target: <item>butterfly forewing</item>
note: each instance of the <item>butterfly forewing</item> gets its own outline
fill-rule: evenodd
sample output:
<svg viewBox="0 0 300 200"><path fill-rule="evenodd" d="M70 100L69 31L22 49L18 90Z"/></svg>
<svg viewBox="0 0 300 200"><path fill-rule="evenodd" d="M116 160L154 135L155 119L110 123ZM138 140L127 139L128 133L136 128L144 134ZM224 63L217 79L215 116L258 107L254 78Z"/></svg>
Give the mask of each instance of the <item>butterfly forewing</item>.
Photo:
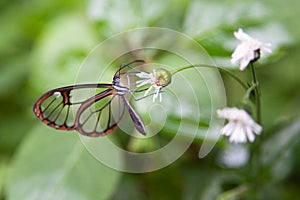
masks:
<svg viewBox="0 0 300 200"><path fill-rule="evenodd" d="M37 101L34 106L34 111L37 117L47 125L57 129L68 130L75 130L75 116L77 111L80 107L85 102L89 99L96 94L112 88L110 84L84 84L82 85L71 86L55 89L50 91L41 96Z"/></svg>
<svg viewBox="0 0 300 200"><path fill-rule="evenodd" d="M45 100L47 101L42 102L41 107L43 117L51 123L49 125L53 124L56 128L62 127L71 128L73 124L74 120L73 114L74 113L70 112L71 105L63 103L63 97L59 94L55 94L52 96Z"/></svg>
<svg viewBox="0 0 300 200"><path fill-rule="evenodd" d="M70 112L72 104L66 103L65 97L64 97L60 91L54 91L54 90L46 93L40 97L34 106L34 111L37 117L47 125L57 129L69 130L73 130L74 128L74 118L72 114L72 112Z"/></svg>

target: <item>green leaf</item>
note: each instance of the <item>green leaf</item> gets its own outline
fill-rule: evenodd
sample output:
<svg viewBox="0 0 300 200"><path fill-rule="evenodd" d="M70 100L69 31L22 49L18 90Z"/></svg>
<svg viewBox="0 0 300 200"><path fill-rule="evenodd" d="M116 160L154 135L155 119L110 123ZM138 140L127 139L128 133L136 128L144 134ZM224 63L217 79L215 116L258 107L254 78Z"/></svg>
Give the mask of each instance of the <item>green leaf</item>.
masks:
<svg viewBox="0 0 300 200"><path fill-rule="evenodd" d="M4 188L7 176L7 174L9 167L8 163L7 158L3 157L0 157L0 198L2 199L4 195L4 189L6 188Z"/></svg>
<svg viewBox="0 0 300 200"><path fill-rule="evenodd" d="M184 23L183 23L185 31L186 32L191 35L199 35L204 33L211 34L215 32L218 33L220 28L232 25L237 23L240 21L245 21L248 23L252 21L260 21L264 20L267 13L267 8L263 3L250 1L241 1L234 3L228 3L228 1L218 2L220 1L194 1L190 4ZM201 35L204 36L210 36L208 35Z"/></svg>
<svg viewBox="0 0 300 200"><path fill-rule="evenodd" d="M106 199L112 194L121 174L114 170L108 168L104 166L90 155L80 142L79 139L75 133L62 133L44 126L37 126L26 139L19 149L12 165L11 175L7 189L8 199L12 200L27 199L45 199L49 200L66 199L78 200L89 199Z"/></svg>
<svg viewBox="0 0 300 200"><path fill-rule="evenodd" d="M300 2L297 0L288 0L284 1L278 0L267 0L265 4L268 4L271 15L271 18L284 25L284 28L291 34L289 39L293 39L299 41L300 37L299 20L298 21L300 9ZM278 12L278 9L280 9L280 12ZM275 37L275 34L271 36ZM291 6L286 6L288 5L293 5Z"/></svg>
<svg viewBox="0 0 300 200"><path fill-rule="evenodd" d="M12 93L21 86L24 85L25 79L28 72L27 63L25 56L21 55L23 56L16 56L16 60L10 60L7 64L6 62L1 64L0 69L0 85L5 86L0 88L0 96L5 96Z"/></svg>
<svg viewBox="0 0 300 200"><path fill-rule="evenodd" d="M26 116L27 112L26 114L21 111L18 112L10 108L7 108L13 113L9 114L6 107L0 109L3 113L0 114L0 151L7 153L13 152L15 147L20 143L23 138L27 133L27 130L31 128L33 124L32 122L33 114L34 113L30 113L32 118ZM8 105L10 106L14 106L18 109L21 108L12 103Z"/></svg>
<svg viewBox="0 0 300 200"><path fill-rule="evenodd" d="M46 27L40 39L34 49L32 58L33 64L31 81L33 82L33 86L44 89L48 89L57 86L55 87L74 83L74 81L82 63L88 54L98 43L96 36L92 28L84 17L76 13L72 13L70 14L66 14L57 18L49 23Z"/></svg>
<svg viewBox="0 0 300 200"><path fill-rule="evenodd" d="M266 141L263 146L263 160L265 164L271 172L272 178L276 180L284 178L289 174L292 169L292 165L294 161L292 152L293 148L299 141L298 139L300 135L300 118L286 127L282 129L275 134Z"/></svg>
<svg viewBox="0 0 300 200"><path fill-rule="evenodd" d="M100 1L90 1L89 3L87 12L89 16L93 21L97 22L101 25L101 29L106 30L100 34L107 36L126 30L134 28L139 27L151 26L153 23L162 21L162 18L170 19L168 12L170 8L170 3L173 3L172 8L179 5L173 1L167 0L163 1L157 0L145 0L141 1L131 0L124 1L114 0L104 0ZM171 20L175 20L172 17Z"/></svg>

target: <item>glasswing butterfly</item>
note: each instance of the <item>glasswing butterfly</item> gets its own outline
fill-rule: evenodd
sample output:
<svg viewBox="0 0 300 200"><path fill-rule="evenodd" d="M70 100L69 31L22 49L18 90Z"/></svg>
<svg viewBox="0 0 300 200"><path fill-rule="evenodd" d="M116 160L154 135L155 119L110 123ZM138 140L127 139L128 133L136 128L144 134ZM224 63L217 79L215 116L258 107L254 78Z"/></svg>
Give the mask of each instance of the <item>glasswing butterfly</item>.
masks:
<svg viewBox="0 0 300 200"><path fill-rule="evenodd" d="M80 134L92 137L104 136L112 132L119 124L125 113L125 108L127 109L136 129L142 134L146 136L146 129L144 124L139 116L132 107L126 97L127 94L132 94L129 83L127 87L121 83L121 76L127 73L121 71L127 67L131 69L130 65L134 63L144 63L144 60L136 60L120 66L119 70L115 73L111 84L99 83L101 84L82 84L58 88L49 91L43 94L35 103L33 109L36 116L45 124L53 128L60 130L65 130L70 131L75 130L79 132ZM86 91L93 89L93 95L88 97ZM98 88L102 91L95 94L95 93ZM115 110L114 107L118 107Z"/></svg>

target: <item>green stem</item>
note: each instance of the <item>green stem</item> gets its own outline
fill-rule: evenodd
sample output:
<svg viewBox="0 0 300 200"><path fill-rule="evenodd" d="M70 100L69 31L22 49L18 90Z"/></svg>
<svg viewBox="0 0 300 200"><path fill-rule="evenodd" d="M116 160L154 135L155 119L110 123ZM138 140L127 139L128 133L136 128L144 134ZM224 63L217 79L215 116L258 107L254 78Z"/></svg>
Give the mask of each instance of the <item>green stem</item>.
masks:
<svg viewBox="0 0 300 200"><path fill-rule="evenodd" d="M252 145L252 158L251 160L252 164L251 164L253 172L253 178L258 185L262 184L263 180L263 174L262 174L264 171L262 165L262 145L262 136L260 136L257 140L257 141L253 147ZM260 86L258 81L253 63L254 62L250 62L250 67L252 79L252 85L254 85L255 104L256 110L256 115L257 121L260 125L261 123L261 109L260 90Z"/></svg>
<svg viewBox="0 0 300 200"><path fill-rule="evenodd" d="M240 79L231 72L221 67L211 65L203 64L198 64L196 65L191 65L182 67L171 72L172 76L173 75L179 72L187 69L199 67L199 68L203 67L204 68L214 68L226 73L228 75L238 82L246 91L247 89L248 88L246 84L241 81L241 79Z"/></svg>
<svg viewBox="0 0 300 200"><path fill-rule="evenodd" d="M256 113L257 121L260 125L261 123L261 109L260 92L260 88L259 83L257 79L256 74L253 63L251 61L250 66L251 72L253 84L257 87L254 88L255 99L256 109Z"/></svg>
<svg viewBox="0 0 300 200"><path fill-rule="evenodd" d="M235 199L248 190L249 190L249 189L248 185L241 185L235 188L225 192L221 194L217 197L217 200L226 200Z"/></svg>
<svg viewBox="0 0 300 200"><path fill-rule="evenodd" d="M243 102L246 103L249 101L251 93L255 90L256 86L256 84L252 84L250 88L248 88L243 98Z"/></svg>

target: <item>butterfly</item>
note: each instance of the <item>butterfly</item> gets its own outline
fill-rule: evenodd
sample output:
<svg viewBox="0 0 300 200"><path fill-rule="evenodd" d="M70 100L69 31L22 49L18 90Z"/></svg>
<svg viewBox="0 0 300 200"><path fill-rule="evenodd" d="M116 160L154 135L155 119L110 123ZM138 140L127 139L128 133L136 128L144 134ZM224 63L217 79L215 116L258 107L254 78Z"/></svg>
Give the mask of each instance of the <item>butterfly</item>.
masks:
<svg viewBox="0 0 300 200"><path fill-rule="evenodd" d="M121 83L121 75L126 73L121 70L132 67L129 66L134 63L144 63L144 60L136 60L120 66L119 70L115 73L111 84L100 83L98 84L82 84L63 87L51 90L43 94L35 103L33 107L33 111L38 118L45 124L53 128L60 130L65 130L70 131L75 130L79 132L80 134L92 137L104 136L112 132L116 128L118 127L124 115L126 109L127 109L135 127L141 134L146 135L146 129L144 124L139 116L130 104L126 96L132 94L130 87ZM102 90L96 93L95 90ZM91 96L91 91L93 92Z"/></svg>

